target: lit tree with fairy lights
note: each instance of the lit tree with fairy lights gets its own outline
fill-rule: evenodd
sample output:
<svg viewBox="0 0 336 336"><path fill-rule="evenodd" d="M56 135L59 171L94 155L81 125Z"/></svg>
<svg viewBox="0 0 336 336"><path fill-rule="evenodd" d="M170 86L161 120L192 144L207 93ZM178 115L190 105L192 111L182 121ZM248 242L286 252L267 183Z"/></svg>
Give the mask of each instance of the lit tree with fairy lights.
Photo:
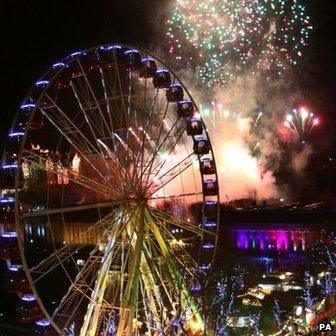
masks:
<svg viewBox="0 0 336 336"><path fill-rule="evenodd" d="M115 321L115 313L116 312L112 311L105 317L104 321L104 325L105 335L108 336L115 336L117 331L117 327Z"/></svg>
<svg viewBox="0 0 336 336"><path fill-rule="evenodd" d="M325 257L327 265L330 270L335 272L336 270L336 234L331 234L330 240L330 244L323 244Z"/></svg>
<svg viewBox="0 0 336 336"><path fill-rule="evenodd" d="M324 279L322 291L325 296L328 297L329 297L335 294L336 290L333 278L331 274L331 273L327 272Z"/></svg>
<svg viewBox="0 0 336 336"><path fill-rule="evenodd" d="M324 265L327 270L325 279L324 279L322 291L326 296L330 295L335 294L336 290L335 285L333 281L332 274L336 272L336 234L330 233L328 241L319 242L314 246L315 256L317 260Z"/></svg>
<svg viewBox="0 0 336 336"><path fill-rule="evenodd" d="M274 300L274 304L273 311L274 321L277 327L279 328L281 325L281 314L282 312L280 308L279 301L275 299Z"/></svg>
<svg viewBox="0 0 336 336"><path fill-rule="evenodd" d="M224 336L229 334L228 319L231 314L239 312L236 303L237 294L244 290L245 286L245 281L246 271L241 265L237 264L233 268L232 274L225 274L221 271L218 275L213 276L213 281L209 282L203 291L202 296L201 305L203 313L203 317L205 326L204 335Z"/></svg>
<svg viewBox="0 0 336 336"><path fill-rule="evenodd" d="M70 326L64 329L63 330L62 332L63 336L75 336L75 323L73 322Z"/></svg>
<svg viewBox="0 0 336 336"><path fill-rule="evenodd" d="M261 318L260 313L255 313L257 314L253 314L250 318L252 322L252 327L253 335L258 336L262 335L261 324Z"/></svg>
<svg viewBox="0 0 336 336"><path fill-rule="evenodd" d="M239 292L243 291L245 289L245 285L246 271L238 262L234 267L233 269L233 273L231 277L233 289L234 291Z"/></svg>
<svg viewBox="0 0 336 336"><path fill-rule="evenodd" d="M305 271L303 280L304 282L302 299L305 307L309 309L311 309L316 301L316 299L313 295L312 290L311 273L309 271Z"/></svg>
<svg viewBox="0 0 336 336"><path fill-rule="evenodd" d="M214 319L214 334L217 335L224 335L222 336L228 335L228 329L226 320L233 307L234 297L232 290L230 291L228 283L228 279L222 274L217 284L213 302L212 303L212 310L216 311L218 315Z"/></svg>

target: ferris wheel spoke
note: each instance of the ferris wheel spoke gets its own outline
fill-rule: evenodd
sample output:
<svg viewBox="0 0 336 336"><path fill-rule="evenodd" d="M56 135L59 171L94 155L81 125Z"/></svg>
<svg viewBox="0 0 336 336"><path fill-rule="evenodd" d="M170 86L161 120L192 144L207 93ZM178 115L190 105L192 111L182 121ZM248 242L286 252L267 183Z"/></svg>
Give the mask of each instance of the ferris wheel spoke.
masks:
<svg viewBox="0 0 336 336"><path fill-rule="evenodd" d="M114 133L114 136L118 141L123 148L127 151L128 155L126 155L126 161L122 162L125 163L122 165L124 168L128 166L129 162L129 158L130 156L133 160L131 161L135 162L136 160L136 155L127 142L127 139L126 141L121 138L117 133Z"/></svg>
<svg viewBox="0 0 336 336"><path fill-rule="evenodd" d="M164 166L164 164L158 168L149 182L148 181L149 185L154 184L158 184L154 181L159 181L160 186L153 191L151 195L152 195L161 189L172 181L178 176L179 176L190 167L197 161L197 157L194 157L194 153L192 152L182 159L179 159L178 163L177 163L172 167L168 167L168 170L163 173L161 173L162 169ZM158 176L160 172L161 174L162 175Z"/></svg>
<svg viewBox="0 0 336 336"><path fill-rule="evenodd" d="M98 110L101 124L102 130L101 128L101 132L104 136L105 134L104 129L105 127L108 132L109 135L111 131L111 130L104 114L98 101L94 91L86 73L83 68L82 64L81 64L80 60L77 60L84 75L85 83L89 91L92 96L95 105L95 109Z"/></svg>
<svg viewBox="0 0 336 336"><path fill-rule="evenodd" d="M21 218L43 217L44 216L58 214L65 213L69 213L94 209L107 208L113 207L121 204L121 201L108 201L110 202L92 203L93 204L77 205L68 207L58 208L49 208L46 210L42 210L31 212L22 213Z"/></svg>
<svg viewBox="0 0 336 336"><path fill-rule="evenodd" d="M105 142L111 139L114 145L113 128L110 128L107 122L99 104L95 96L88 80L85 75L85 81L87 84L89 89L93 96L94 101L93 105L89 102L83 103L80 98L76 90L74 82L71 82L71 86L80 108L89 127L94 144L90 143L93 151L95 151L102 159L105 163L107 168L113 172L120 176L120 172L111 165L106 161L106 155L115 162L120 169L122 167L118 164L120 160L116 160L116 156L118 152L114 149L114 153ZM97 110L101 120L102 129L100 131L95 122ZM106 103L108 107L109 105L108 100ZM106 127L106 132L104 131Z"/></svg>
<svg viewBox="0 0 336 336"><path fill-rule="evenodd" d="M115 237L111 237L108 241L105 250L103 258L103 263L98 274L97 279L95 283L95 288L92 292L91 296L91 300L94 304L88 306L86 314L86 318L81 329L80 335L89 335L94 334L97 329L98 318L100 313L100 307L105 295L106 290L108 281L108 270L110 269L112 261L112 256L110 252L114 247L116 243ZM133 220L137 212L136 212L128 218L125 225ZM137 241L135 251L140 248L140 243L137 237ZM133 263L133 270L138 270L138 261L135 266ZM128 285L125 293L133 291ZM130 279L128 279L128 284L133 282L132 279L132 275L130 275ZM122 307L121 316L125 314ZM124 307L125 302L120 306ZM125 295L129 300L129 295ZM126 321L121 318L124 323ZM123 330L124 326L121 327ZM124 230L122 228L121 232Z"/></svg>
<svg viewBox="0 0 336 336"><path fill-rule="evenodd" d="M126 98L122 87L119 70L118 67L115 71L109 70L103 70L106 85L107 93L109 97L113 97L114 102L119 102L118 106L123 116L118 114L119 110L117 111L112 111L114 113L116 125L113 129L125 129L133 125L129 121L128 116L126 112L125 102ZM112 101L110 98L109 100L110 104ZM119 116L120 120L116 117Z"/></svg>
<svg viewBox="0 0 336 336"><path fill-rule="evenodd" d="M153 159L151 170L148 174L146 179L146 183L148 183L149 177L151 176L152 172L155 172L153 179L156 178L157 175L165 165L172 154L176 146L179 142L182 137L184 131L181 132L183 133L180 133L177 139L176 138L173 144L170 148L168 152L168 153L165 154L162 160L158 162L154 168L153 167L154 160ZM183 170L187 169L187 168L193 164L194 163L190 163L185 167L184 166ZM191 152L187 157L186 159L187 159L193 155ZM166 182L165 185L170 182L171 179ZM179 167L179 163L175 166ZM160 189L162 189L164 185L162 185ZM176 175L174 178L179 175ZM174 169L177 167L173 167ZM184 158L183 161L185 160Z"/></svg>
<svg viewBox="0 0 336 336"><path fill-rule="evenodd" d="M132 126L132 124L137 124L137 111L135 108L131 109L132 97L132 72L129 68L127 71L127 87L125 95L126 99L123 98L122 102L124 107L125 117L127 121L127 125L126 134L124 141L131 154L130 157L128 154L125 158L125 163L127 167L132 164L135 168L133 174L137 171L136 167L137 159L137 154L138 150L132 146L131 141L132 143L132 138L130 135L130 129ZM124 96L122 90L122 96ZM133 180L131 176L131 182Z"/></svg>
<svg viewBox="0 0 336 336"><path fill-rule="evenodd" d="M60 317L64 318L65 316L67 319L65 325L69 324L72 320L73 316L83 303L84 300L88 301L90 305L96 303L91 300L92 289L96 280L96 277L91 275L98 273L99 269L96 257L94 260L88 259L88 264L84 271L78 274L75 280L71 285L66 294L62 299L60 305L56 309L53 314L53 319L55 320ZM100 305L110 308L114 308L111 304L105 301Z"/></svg>
<svg viewBox="0 0 336 336"><path fill-rule="evenodd" d="M103 89L105 102L108 115L109 119L110 126L109 131L110 131L108 135L112 140L112 143L114 152L117 152L116 147L114 143L112 135L114 132L113 120L112 115L111 104L110 106L109 95L107 85L108 85L103 68L99 70L101 77L101 81Z"/></svg>
<svg viewBox="0 0 336 336"><path fill-rule="evenodd" d="M56 317L58 315L66 315L65 313L67 309L72 312L76 310L85 298L95 304L91 299L92 289L96 280L95 274L99 271L102 260L102 257L99 252L97 246L91 253L86 263L76 277L69 288L67 292L63 297L59 305L55 310L52 317ZM78 300L76 304L70 304L74 302L73 297L81 294L84 294L84 296ZM103 305L109 305L106 301Z"/></svg>
<svg viewBox="0 0 336 336"><path fill-rule="evenodd" d="M57 118L51 116L51 114L47 113L42 109L41 110L43 114L49 121L69 143L71 145L72 145L81 156L98 175L104 180L106 179L101 173L99 169L87 158L87 154L95 152L100 156L102 155L98 152L96 147L86 138L78 128L64 113L58 106L56 106L59 114L64 116L65 123L60 122Z"/></svg>
<svg viewBox="0 0 336 336"><path fill-rule="evenodd" d="M71 81L71 87L73 91L75 97L77 101L79 107L82 112L87 125L89 128L92 136L95 141L100 138L105 138L105 136L102 131L103 130L99 130L98 125L97 127L96 120L99 119L96 114L97 110L97 106L93 106L87 101L83 102L82 99L77 91L77 89L74 81Z"/></svg>
<svg viewBox="0 0 336 336"><path fill-rule="evenodd" d="M185 193L169 195L159 196L153 196L148 198L148 200L153 201L165 200L174 199L178 199L193 196L200 196L204 194L201 192L192 192L190 193Z"/></svg>
<svg viewBox="0 0 336 336"><path fill-rule="evenodd" d="M134 164L136 168L140 167L140 170L136 169L135 168L132 178L133 181L136 178L141 179L143 172L144 161L146 156L149 157L149 153L145 146L150 137L148 133L148 129L151 124L151 121L156 102L158 98L158 92L159 94L158 88L155 92L153 100L151 105L149 109L148 110L148 114L147 118L144 122L145 126L141 126L140 130L141 130L142 133L138 139L139 144L138 155L136 156ZM147 92L147 78L145 81L145 90L144 107L146 110ZM144 154L146 153L147 155Z"/></svg>
<svg viewBox="0 0 336 336"><path fill-rule="evenodd" d="M46 94L46 98L48 98L52 103L55 109L48 109L40 108L40 110L44 116L48 119L51 124L55 126L60 133L62 135L68 140L70 144L75 144L85 152L92 153L90 152L95 151L95 147L81 129L81 125L77 125L75 122L76 119L79 119L80 115L76 114L72 120L50 95ZM79 121L82 123L82 120Z"/></svg>
<svg viewBox="0 0 336 336"><path fill-rule="evenodd" d="M156 171L156 169L158 165L153 170L153 168L155 161L157 161L159 156L159 152L168 139L172 136L174 137L176 136L172 133L179 120L177 119L172 126L165 135L161 141L162 130L163 128L163 123L161 124L159 134L156 140L155 147L153 150L153 153L151 158L149 158L148 162L142 171L142 176L146 175L147 177L146 179L148 183L148 180L149 176L151 175L152 171ZM170 155L174 149L175 145L174 143L173 147L170 147L170 151L166 155ZM181 138L182 134L178 138L177 142Z"/></svg>
<svg viewBox="0 0 336 336"><path fill-rule="evenodd" d="M163 163L164 164L168 157L174 152L175 148L181 139L184 132L184 128L179 132L177 127L181 119L178 118L170 122L173 124L169 128L164 118L160 128L160 133L164 128L163 124L168 129L165 131L165 135L161 141L161 136L157 137L156 147L152 158L149 172L156 171L158 166ZM165 149L169 149L168 151L163 153L164 155L164 159L162 163L158 158L160 156L160 152L163 148ZM154 169L153 168L155 161L159 161ZM172 139L172 143L167 142Z"/></svg>
<svg viewBox="0 0 336 336"><path fill-rule="evenodd" d="M96 192L104 196L123 196L117 191L113 190L107 185L102 184L92 179L71 170L65 167L58 163L53 162L50 158L47 159L42 156L30 151L25 151L27 155L25 156L24 160L34 166L44 171L48 174L55 176L60 175L64 178L66 178L74 183Z"/></svg>
<svg viewBox="0 0 336 336"><path fill-rule="evenodd" d="M170 215L165 212L158 210L154 208L150 208L151 214L159 220L178 227L190 232L193 233L200 235L205 235L216 236L216 234L212 232L206 230L196 224L192 222L182 220L177 218Z"/></svg>
<svg viewBox="0 0 336 336"><path fill-rule="evenodd" d="M158 266L154 261L157 257L157 260L160 255L161 257L160 249L156 242L151 238L150 237L148 244L145 245L144 249L144 253L148 266L152 271L152 273L154 277L155 284L159 284L162 286L164 294L168 299L170 303L171 306L173 306L173 299L171 294L169 291L165 282L165 275L161 272L159 270ZM162 302L162 297L161 299L161 304Z"/></svg>
<svg viewBox="0 0 336 336"><path fill-rule="evenodd" d="M143 156L142 159L142 167L141 171L140 178L142 178L147 170L152 164L152 160L154 160L158 152L158 144L161 138L163 127L163 123L160 124L159 130L158 134L154 134L156 139L155 142L148 133L148 129L150 122L151 117L148 117L147 120L146 127L143 135L144 137L148 135L149 139L149 141L153 144L153 148L152 149L153 153L152 158L148 157L148 162L143 166ZM163 120L164 120L167 114L169 106L169 102L165 101L165 108L163 109L163 113L162 113L162 109L157 108L156 114L152 112L154 112L155 108L158 104L158 99L159 91L158 88L155 92L154 98L151 105L150 112L150 116L152 115L154 116L159 114L160 113L163 114L162 119Z"/></svg>
<svg viewBox="0 0 336 336"><path fill-rule="evenodd" d="M170 245L170 248L176 259L180 265L180 266L185 268L185 273L189 275L189 277L194 277L193 270L198 266L197 262L190 254L185 247L188 245L188 241L195 241L195 235L188 238L182 238L178 240L174 237L172 233L168 228L165 222L160 219L153 214L153 218L156 219L157 224L161 229L164 234L166 241L168 241ZM200 238L202 234L196 233L197 237Z"/></svg>
<svg viewBox="0 0 336 336"><path fill-rule="evenodd" d="M96 223L88 228L88 230L79 234L78 237L74 238L59 249L54 251L49 257L43 260L37 265L31 268L29 272L33 273L40 275L34 279L34 283L39 281L51 272L55 270L55 268L59 267L61 263L73 258L73 256L77 254L82 250L94 239L100 240L104 236L105 232L111 225L109 216L104 217L106 218L100 220ZM79 244L75 242L80 240L87 242Z"/></svg>
<svg viewBox="0 0 336 336"><path fill-rule="evenodd" d="M117 219L114 215L116 214L115 210L114 212L108 215L104 218L99 220L98 223L103 224L103 225L107 224L108 228L104 229L103 235L111 237L108 239L112 240L111 239L115 242L116 237L112 235L112 237L111 238L112 230L113 226L115 226ZM57 260L58 258L59 263L63 270L69 281L72 282L72 277L68 272L65 266L63 261L58 254L56 254ZM73 254L71 254L71 257L73 261L74 262L73 258L72 258ZM122 218L123 218L125 214L122 214ZM98 246L100 242L98 239ZM48 221L50 222L49 218L48 216ZM120 219L120 216L117 217ZM51 234L53 235L52 231ZM76 268L78 269L77 265ZM115 233L114 230L113 233ZM96 236L99 237L99 235Z"/></svg>
<svg viewBox="0 0 336 336"><path fill-rule="evenodd" d="M125 119L125 128L128 129L128 127L132 126L132 124L130 121L130 117L127 112L126 104L125 100L126 94L124 93L124 89L122 83L120 71L119 67L116 67L115 71L116 83L117 87L118 85L118 90L120 98L121 98L120 103L121 101L121 110L123 111ZM111 70L110 73L112 72Z"/></svg>
<svg viewBox="0 0 336 336"><path fill-rule="evenodd" d="M120 248L120 245L116 250L106 244L105 252L99 257L94 254L98 251L98 244L96 247L91 253L86 263L80 273L77 274L75 281L72 282L70 288L53 314L54 318L61 315L66 315L64 311L62 311L66 305L70 311L73 312L78 308L84 299L89 300L90 304L88 309L92 311L92 307L96 307L95 312L96 312L95 316L98 320L99 311L102 306L112 309L113 307L109 302L105 300L104 295L106 288L106 279L107 271L110 267L111 263L114 259ZM105 279L105 287L98 289L96 284L101 281L94 276L91 281L92 282L84 281L87 276L90 275L90 270L93 266L95 265L97 274L101 274ZM107 229L109 238L106 239L111 241L111 236L116 243L118 237L123 230L124 224L120 228L116 227L112 233L111 228ZM67 303L73 300L74 296L78 295L78 293L83 295L77 302L77 306L76 306ZM132 212L126 211L118 219L122 221L124 217L130 215ZM98 303L96 297L99 291L100 298ZM67 322L68 324L71 320L71 314ZM116 222L114 222L114 226L116 226Z"/></svg>
<svg viewBox="0 0 336 336"><path fill-rule="evenodd" d="M79 60L77 60L82 71L83 75L75 80L72 80L70 84L78 104L85 118L86 122L89 127L91 132L95 139L100 138L106 137L106 133L109 134L110 132L110 128L107 122L103 112L92 88L89 80L86 74L83 69L81 64ZM79 86L84 86L84 89L81 90L82 95L80 93L75 84L75 82Z"/></svg>
<svg viewBox="0 0 336 336"><path fill-rule="evenodd" d="M161 302L162 304L162 298L157 287L158 286L155 280L151 270L144 255L143 255L140 267L141 277L140 285L143 299L142 301L145 313L148 328L150 332L154 331L160 328L160 323L161 321L159 311L162 311ZM154 320L156 320L156 325L153 325ZM166 315L164 311L162 315ZM166 316L163 317L166 318Z"/></svg>
<svg viewBox="0 0 336 336"><path fill-rule="evenodd" d="M104 94L106 97L110 95L115 95L115 90L112 89L112 87L118 86L119 91L118 95L114 97L113 102L119 102L118 105L124 116L124 121L120 121L120 125L119 126L116 119L116 126L113 126L113 121L111 118L111 133L110 135L114 151L114 155L116 156L116 162L125 170L126 167L128 167L129 163L135 161L135 152L130 145L129 140L130 138L128 134L134 123L131 122L130 104L129 99L130 99L130 95L123 92L119 71L120 70L116 69L116 74L112 76L112 71L107 71L107 75L108 73L113 78L109 80L104 70L101 70L102 75L102 79L104 90ZM126 150L129 155L124 156L120 152L117 147L118 143ZM126 131L126 135L123 139L118 135L118 131L122 130L122 129ZM110 99L105 103L108 107L108 111L111 111L110 103L113 101ZM126 106L126 101L127 103L127 109ZM113 80L113 84L111 83Z"/></svg>
<svg viewBox="0 0 336 336"><path fill-rule="evenodd" d="M175 290L177 290L181 295L181 303L184 310L189 305L192 312L197 320L202 321L202 319L200 315L198 306L195 300L191 295L187 287L179 268L176 264L172 255L169 247L160 230L156 224L155 220L152 216L149 210L147 208L146 214L146 218L151 229L160 248L161 252L164 257L166 261L169 272L168 272L172 282L176 286Z"/></svg>
<svg viewBox="0 0 336 336"><path fill-rule="evenodd" d="M106 179L101 173L98 167L93 164L87 157L87 154L96 153L103 161L108 170L120 177L121 177L121 173L117 168L121 168L119 164L116 168L112 165L107 162L106 157L101 151L101 145L105 149L107 148L102 139L97 139L93 133L95 143L88 139L88 137L84 135L79 126L75 124L74 120L71 120L63 110L56 103L50 96L46 95L49 100L54 104L56 109L57 109L57 113L53 115L50 111L48 113L42 109L41 110L44 115L50 122L65 138L78 152L84 159L95 171L99 175L104 179ZM109 150L107 150L106 153L117 165L118 161L119 160L115 160L115 155ZM78 115L74 118L78 119ZM87 121L87 118L83 118Z"/></svg>
<svg viewBox="0 0 336 336"><path fill-rule="evenodd" d="M92 106L87 101L86 104L90 107L85 107L82 102L76 90L74 82L71 82L71 86L75 96L78 104L83 114L91 133L91 137L92 137L94 141L93 145L91 141L87 140L90 145L91 150L98 154L101 159L105 162L105 166L113 173L120 177L121 177L120 171L106 161L106 154L119 168L123 168L118 164L120 160L116 160L116 155L117 151L112 152L108 145L106 145L105 141L111 139L114 144L114 139L112 131L109 127L104 116L101 119L103 118L107 128L107 137L103 130L100 132L95 122L96 116L96 111L98 111L99 115L102 115L103 113L98 103L96 98L94 98L94 106ZM86 76L85 77L87 83L88 80ZM90 114L92 115L90 118ZM99 134L96 133L99 132Z"/></svg>

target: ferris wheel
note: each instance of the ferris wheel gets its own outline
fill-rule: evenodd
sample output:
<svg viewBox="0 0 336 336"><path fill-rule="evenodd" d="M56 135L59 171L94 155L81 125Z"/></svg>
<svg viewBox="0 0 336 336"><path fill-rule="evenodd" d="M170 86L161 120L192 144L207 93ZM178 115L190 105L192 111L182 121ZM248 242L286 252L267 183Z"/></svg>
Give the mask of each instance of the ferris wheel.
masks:
<svg viewBox="0 0 336 336"><path fill-rule="evenodd" d="M35 321L44 336L49 329L63 336L71 327L76 335L177 335L183 332L192 335L198 335L204 327L197 300L197 292L201 290L201 277L210 269L215 253L219 215L219 194L215 160L207 130L195 103L177 75L160 61L147 53L121 45L103 45L87 50L73 53L54 65L34 84L20 108L10 131L2 164L3 178L1 202L11 205L14 211L21 261L16 263L10 260L13 253L6 253L9 276L16 291L27 306L34 305L34 311L42 311L45 318ZM13 246L13 234L6 234L11 239L8 247Z"/></svg>

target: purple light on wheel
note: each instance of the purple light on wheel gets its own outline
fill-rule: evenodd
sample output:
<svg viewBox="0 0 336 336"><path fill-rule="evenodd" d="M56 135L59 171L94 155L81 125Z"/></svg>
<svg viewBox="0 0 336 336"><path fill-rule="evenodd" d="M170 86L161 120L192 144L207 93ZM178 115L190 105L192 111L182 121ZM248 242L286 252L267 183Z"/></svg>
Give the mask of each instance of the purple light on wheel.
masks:
<svg viewBox="0 0 336 336"><path fill-rule="evenodd" d="M12 197L8 197L10 198L4 198L0 200L0 203L3 204L14 203L15 201L16 200Z"/></svg>
<svg viewBox="0 0 336 336"><path fill-rule="evenodd" d="M58 68L64 67L66 65L62 62L58 62L54 64L53 63L52 67L57 69Z"/></svg>
<svg viewBox="0 0 336 336"><path fill-rule="evenodd" d="M134 53L138 53L139 51L135 49L132 49L128 50L124 52L125 54Z"/></svg>
<svg viewBox="0 0 336 336"><path fill-rule="evenodd" d="M202 264L200 267L201 270L209 270L210 269L210 265L208 264Z"/></svg>
<svg viewBox="0 0 336 336"><path fill-rule="evenodd" d="M107 50L122 49L122 47L118 45L114 45L107 47Z"/></svg>
<svg viewBox="0 0 336 336"><path fill-rule="evenodd" d="M179 319L175 319L172 323L172 326L177 327L181 326L180 325L180 320Z"/></svg>
<svg viewBox="0 0 336 336"><path fill-rule="evenodd" d="M44 318L42 319L41 319L35 322L36 325L40 327L49 327L51 324L48 319Z"/></svg>
<svg viewBox="0 0 336 336"><path fill-rule="evenodd" d="M145 57L143 58L142 59L143 62L155 61L153 58L149 57Z"/></svg>
<svg viewBox="0 0 336 336"><path fill-rule="evenodd" d="M203 245L203 248L206 249L213 249L214 247L214 245L209 243L207 243Z"/></svg>
<svg viewBox="0 0 336 336"><path fill-rule="evenodd" d="M8 232L4 233L0 236L3 238L13 238L18 237L17 233L15 232Z"/></svg>
<svg viewBox="0 0 336 336"><path fill-rule="evenodd" d="M38 86L45 86L49 84L49 81L47 80L40 80L35 83L37 87Z"/></svg>
<svg viewBox="0 0 336 336"><path fill-rule="evenodd" d="M20 106L21 109L34 108L36 107L36 105L32 103L26 103L28 104L24 104Z"/></svg>
<svg viewBox="0 0 336 336"><path fill-rule="evenodd" d="M158 73L169 73L169 71L165 69L159 69L155 72Z"/></svg>
<svg viewBox="0 0 336 336"><path fill-rule="evenodd" d="M190 286L190 290L195 292L197 291L201 291L202 288L200 284L193 284Z"/></svg>
<svg viewBox="0 0 336 336"><path fill-rule="evenodd" d="M8 269L9 271L14 272L19 272L21 270L22 266L20 265L11 265Z"/></svg>
<svg viewBox="0 0 336 336"><path fill-rule="evenodd" d="M206 201L205 204L209 206L214 206L218 204L217 201Z"/></svg>
<svg viewBox="0 0 336 336"><path fill-rule="evenodd" d="M204 227L208 228L212 228L217 226L217 223L215 222L205 222L204 225Z"/></svg>
<svg viewBox="0 0 336 336"><path fill-rule="evenodd" d="M70 57L74 58L75 57L83 55L85 55L85 51L76 51L78 52L74 52L70 54Z"/></svg>
<svg viewBox="0 0 336 336"><path fill-rule="evenodd" d="M24 132L12 132L7 135L10 137L24 136Z"/></svg>
<svg viewBox="0 0 336 336"><path fill-rule="evenodd" d="M190 100L182 100L178 102L181 104L188 104L193 102ZM161 70L164 71L168 71L166 70Z"/></svg>
<svg viewBox="0 0 336 336"><path fill-rule="evenodd" d="M5 169L9 169L18 168L18 165L16 164L11 164L7 165L2 165L2 168Z"/></svg>
<svg viewBox="0 0 336 336"><path fill-rule="evenodd" d="M32 302L36 301L36 298L34 294L30 293L28 294L24 294L21 296L21 300L25 302Z"/></svg>

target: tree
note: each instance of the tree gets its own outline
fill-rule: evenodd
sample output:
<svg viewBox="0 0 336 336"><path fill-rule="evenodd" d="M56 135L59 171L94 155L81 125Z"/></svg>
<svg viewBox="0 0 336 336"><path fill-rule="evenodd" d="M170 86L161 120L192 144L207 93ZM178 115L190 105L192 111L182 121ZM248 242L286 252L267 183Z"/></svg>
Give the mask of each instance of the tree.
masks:
<svg viewBox="0 0 336 336"><path fill-rule="evenodd" d="M312 291L311 275L309 271L305 271L304 276L303 296L302 297L304 305L306 308L311 309L313 306L316 300L317 299L313 296Z"/></svg>
<svg viewBox="0 0 336 336"><path fill-rule="evenodd" d="M281 313L282 313L280 309L279 301L275 299L274 300L273 314L275 323L279 329L280 325L281 327Z"/></svg>
<svg viewBox="0 0 336 336"><path fill-rule="evenodd" d="M217 284L213 302L212 301L212 305L211 310L217 311L217 315L214 320L214 335L224 335L222 336L228 335L227 318L232 309L234 298L233 294L230 290L228 286L228 280L226 276L221 272L219 280Z"/></svg>
<svg viewBox="0 0 336 336"><path fill-rule="evenodd" d="M115 320L115 312L116 311L112 310L104 317L103 325L103 329L105 333L104 336L115 336L117 331L117 328Z"/></svg>
<svg viewBox="0 0 336 336"><path fill-rule="evenodd" d="M328 241L327 242L323 241L323 242L320 241L314 245L314 249L316 256L317 259L324 264L325 264L326 268L334 272L336 271L336 235L335 233L331 233Z"/></svg>
<svg viewBox="0 0 336 336"><path fill-rule="evenodd" d="M331 295L335 294L335 286L333 280L333 276L332 278L331 273L327 272L329 273L326 273L325 279L324 279L322 291L325 296L328 297L333 296Z"/></svg>
<svg viewBox="0 0 336 336"><path fill-rule="evenodd" d="M232 289L236 292L240 292L244 290L245 289L245 285L246 271L238 262L233 268L233 273L231 277L232 285Z"/></svg>
<svg viewBox="0 0 336 336"><path fill-rule="evenodd" d="M237 264L233 269L233 274L228 275L221 271L212 275L212 279L205 288L202 298L203 318L206 326L205 335L224 336L229 334L229 328L227 324L227 320L231 313L237 312L236 305L236 295L245 288L245 279L246 271L241 265Z"/></svg>
<svg viewBox="0 0 336 336"><path fill-rule="evenodd" d="M73 322L70 326L63 329L62 332L63 336L75 336L75 323Z"/></svg>
<svg viewBox="0 0 336 336"><path fill-rule="evenodd" d="M260 313L256 313L251 316L252 325L253 335L257 336L262 334L261 327L261 322Z"/></svg>

